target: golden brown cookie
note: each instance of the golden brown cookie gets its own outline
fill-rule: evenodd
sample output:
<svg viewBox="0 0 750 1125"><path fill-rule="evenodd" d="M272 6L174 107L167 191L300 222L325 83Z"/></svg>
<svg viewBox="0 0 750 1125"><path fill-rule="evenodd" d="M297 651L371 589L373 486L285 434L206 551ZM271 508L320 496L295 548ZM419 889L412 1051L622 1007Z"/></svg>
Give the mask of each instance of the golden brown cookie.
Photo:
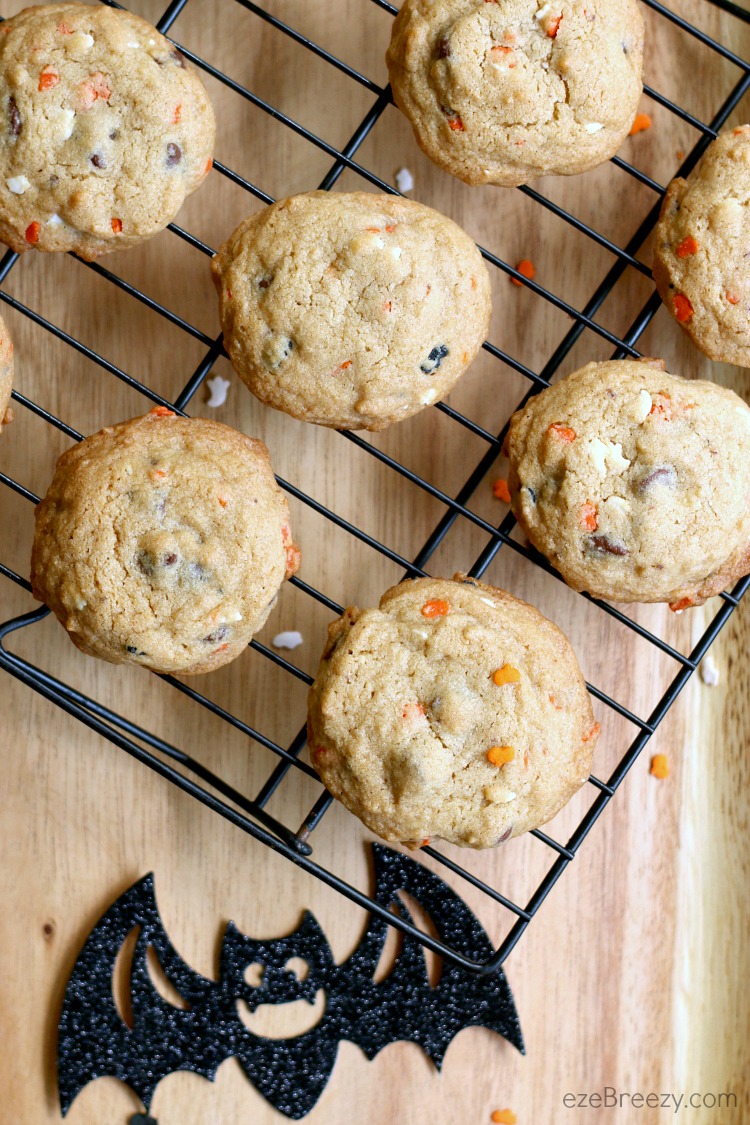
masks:
<svg viewBox="0 0 750 1125"><path fill-rule="evenodd" d="M10 406L14 369L12 340L4 320L0 317L0 433L4 425L9 424L13 419L13 412Z"/></svg>
<svg viewBox="0 0 750 1125"><path fill-rule="evenodd" d="M52 609L80 650L113 663L134 663L155 671L194 674L209 671L236 658L266 620L282 582L299 568L299 551L291 539L288 506L274 478L267 449L264 444L215 421L180 418L160 406L146 416L104 429L62 455L47 494L37 508L31 579L34 595Z"/></svg>
<svg viewBox="0 0 750 1125"><path fill-rule="evenodd" d="M46 251L72 251L87 260L150 238L173 220L185 198L199 186L210 168L215 130L214 112L197 73L155 28L137 16L105 6L65 3L28 8L3 23L0 38L0 239L19 253L32 247Z"/></svg>
<svg viewBox="0 0 750 1125"><path fill-rule="evenodd" d="M337 428L379 430L444 398L476 355L484 339L490 316L490 284L487 270L475 244L452 220L421 204L396 197L360 192L347 194L315 192L280 201L244 221L212 261L225 344L234 368L259 400L303 420Z"/></svg>
<svg viewBox="0 0 750 1125"><path fill-rule="evenodd" d="M750 368L750 124L723 132L710 146L689 179L676 179L668 186L655 232L653 274L662 301L700 349L713 360Z"/></svg>
<svg viewBox="0 0 750 1125"><path fill-rule="evenodd" d="M534 546L546 555L570 586L613 601L670 602L675 609L701 604L750 571L750 408L731 391L705 381L689 381L666 372L660 360L623 360L589 364L530 400L512 419L506 448L510 459L509 485L514 513Z"/></svg>
<svg viewBox="0 0 750 1125"><path fill-rule="evenodd" d="M598 731L586 686L570 644L561 631L534 608L500 590L457 574L453 581L430 578L406 581L384 593L377 609L350 608L332 627L309 698L308 736L313 764L331 793L383 839L420 846L434 836L473 849L493 846L549 821L588 778Z"/></svg>
<svg viewBox="0 0 750 1125"><path fill-rule="evenodd" d="M404 0L394 24L387 62L395 102L411 121L418 144L434 162L469 184L521 185L545 174L573 174L586 171L614 155L633 123L642 89L643 22L636 0Z"/></svg>

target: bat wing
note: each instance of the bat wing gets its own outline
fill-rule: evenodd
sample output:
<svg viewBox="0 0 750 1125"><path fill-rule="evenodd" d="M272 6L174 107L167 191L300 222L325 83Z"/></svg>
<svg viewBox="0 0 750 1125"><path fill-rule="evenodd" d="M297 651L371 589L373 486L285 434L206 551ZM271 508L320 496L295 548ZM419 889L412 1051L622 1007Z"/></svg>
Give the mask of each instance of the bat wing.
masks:
<svg viewBox="0 0 750 1125"><path fill-rule="evenodd" d="M194 972L178 955L165 932L156 904L152 874L146 876L124 893L99 920L82 949L67 984L58 1031L58 1087L62 1114L66 1114L79 1091L93 1079L106 1075L117 1077L132 1088L148 1108L159 1080L179 1067L185 1069L185 1042L193 1038L216 989L215 983ZM139 930L129 976L134 1027L127 1026L116 1006L112 992L116 961L129 934ZM186 1011L167 1003L153 985L145 960L149 946L153 946L164 973L186 1002ZM188 1067L211 1078L223 1058L207 1057Z"/></svg>

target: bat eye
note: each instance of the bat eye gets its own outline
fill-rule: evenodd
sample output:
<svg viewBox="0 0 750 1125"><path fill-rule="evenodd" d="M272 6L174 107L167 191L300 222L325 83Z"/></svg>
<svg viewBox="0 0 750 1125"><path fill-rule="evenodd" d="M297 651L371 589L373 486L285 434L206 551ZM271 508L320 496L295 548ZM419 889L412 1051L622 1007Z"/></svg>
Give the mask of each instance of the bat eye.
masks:
<svg viewBox="0 0 750 1125"><path fill-rule="evenodd" d="M299 957L293 957L284 964L285 970L294 974L298 981L302 982L308 978L310 969L308 962Z"/></svg>
<svg viewBox="0 0 750 1125"><path fill-rule="evenodd" d="M247 984L254 988L261 988L264 984L264 979L265 967L259 962L253 962L244 970L244 979Z"/></svg>

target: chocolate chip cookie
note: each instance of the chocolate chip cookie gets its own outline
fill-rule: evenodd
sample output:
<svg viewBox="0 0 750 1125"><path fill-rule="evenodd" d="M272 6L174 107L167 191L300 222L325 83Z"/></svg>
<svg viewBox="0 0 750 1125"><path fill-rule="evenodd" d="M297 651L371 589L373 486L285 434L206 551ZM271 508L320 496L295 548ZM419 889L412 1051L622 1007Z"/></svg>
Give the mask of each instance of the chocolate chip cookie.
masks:
<svg viewBox="0 0 750 1125"><path fill-rule="evenodd" d="M530 400L511 420L507 448L510 461L509 486L513 511L534 546L546 555L571 587L615 602L669 602L675 610L702 603L750 571L750 409L735 393L707 381L690 381L666 372L659 360L623 360L590 364Z"/></svg>
<svg viewBox="0 0 750 1125"><path fill-rule="evenodd" d="M282 582L299 568L299 552L291 537L287 502L275 482L267 450L264 444L215 421L179 418L161 406L147 415L103 430L62 454L47 494L37 508L31 570L32 592L52 609L80 650L116 664L132 663L160 672L205 673L236 658L267 618Z"/></svg>
<svg viewBox="0 0 750 1125"><path fill-rule="evenodd" d="M713 360L750 368L750 124L725 131L710 146L689 179L674 179L667 189L655 234L653 276L663 303L700 349Z"/></svg>
<svg viewBox="0 0 750 1125"><path fill-rule="evenodd" d="M212 261L225 344L235 370L261 401L305 421L338 428L379 430L444 398L473 359L485 338L490 314L490 284L487 270L475 243L451 220L421 204L391 196L360 193L312 192L275 203L244 221Z"/></svg>
<svg viewBox="0 0 750 1125"><path fill-rule="evenodd" d="M419 847L435 836L467 848L491 847L542 824L554 816L587 779L598 733L585 683L567 638L534 608L500 590L457 574L453 581L430 578L406 581L384 593L377 609L350 608L333 624L309 698L308 736L312 762L330 792L382 838Z"/></svg>
<svg viewBox="0 0 750 1125"><path fill-rule="evenodd" d="M13 345L5 322L0 317L0 433L4 425L9 424L13 418L13 412L10 406L14 370L13 357Z"/></svg>
<svg viewBox="0 0 750 1125"><path fill-rule="evenodd" d="M32 247L46 251L71 251L88 260L152 237L174 218L186 197L200 185L211 165L215 127L214 112L198 75L175 48L147 22L134 15L105 6L63 3L28 8L3 23L0 38L0 239L19 253Z"/></svg>
<svg viewBox="0 0 750 1125"><path fill-rule="evenodd" d="M418 144L434 162L469 184L521 185L545 174L577 174L604 162L616 152L634 120L642 90L643 22L636 0L404 0L394 24L387 62L395 102L412 123Z"/></svg>

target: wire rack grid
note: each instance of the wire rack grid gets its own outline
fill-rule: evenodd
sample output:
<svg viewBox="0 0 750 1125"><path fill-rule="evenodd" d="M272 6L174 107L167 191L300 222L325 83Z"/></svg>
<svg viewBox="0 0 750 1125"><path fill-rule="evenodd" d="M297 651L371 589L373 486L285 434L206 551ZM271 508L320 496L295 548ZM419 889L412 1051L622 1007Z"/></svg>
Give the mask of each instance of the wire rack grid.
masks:
<svg viewBox="0 0 750 1125"><path fill-rule="evenodd" d="M522 906L430 845L422 850L456 880L465 881L510 913L514 921L504 940L485 963L473 962L450 944L391 911L313 859L311 837L333 800L324 790L299 827L289 827L265 808L290 771L301 771L316 782L317 774L300 756L305 746L305 728L285 747L214 702L194 688L168 675L162 680L275 756L278 761L257 793L249 798L180 748L12 652L5 643L10 634L41 621L50 612L43 607L0 624L0 667L242 830L433 951L473 973L488 974L498 970L581 845L750 584L750 576L721 596L721 605L688 656L612 605L595 600L600 609L676 662L678 669L662 698L645 719L591 684L589 690L598 701L634 725L638 733L607 778L590 777L597 795L564 845L538 830L532 834L549 850L549 866L533 894ZM655 224L665 187L617 155L611 162L653 192L653 204L624 248L528 185L517 189L610 253L615 261L580 310L481 246L486 261L568 316L573 322L538 373L487 340L484 350L529 382L525 399L547 386L584 331L594 333L613 348L613 357L638 356L637 342L659 307L659 295L652 293L626 332L619 336L598 323L595 315L628 269L650 278L650 269L636 256ZM501 549L515 551L557 578L544 559L511 535L515 523L510 513L497 525L474 512L466 505L500 453L507 425L497 434L443 402L433 407L481 439L487 448L456 495L450 495L353 432L340 435L438 501L444 513L414 558L408 559L288 481L277 478L286 492L403 569L405 576L420 576L458 518L466 519L486 536L486 544L468 573L480 579ZM310 51L370 93L374 99L363 119L340 150L173 39L174 44L200 69L332 159L319 188L332 190L344 171L350 169L380 191L398 195L393 187L356 160L357 152L391 101L390 88L382 87L251 0L233 1ZM184 414L223 351L221 336L213 339L173 311L98 263L87 264L105 283L115 285L200 343L206 352L173 402L9 294L3 287L19 256L9 250L0 262L0 300L150 401ZM750 63L656 0L643 0L649 9L737 69L737 81L708 124L648 85L646 96L692 127L699 137L676 174L688 174L750 87ZM14 402L76 441L83 436L46 408L15 389ZM217 160L214 171L266 204L274 200L261 188ZM290 675L308 684L312 678L288 660L254 639L250 647ZM336 615L343 608L308 582L294 576L293 585ZM190 0L172 0L156 25L165 36ZM728 0L703 0L748 25L750 13ZM215 251L203 241L174 223L172 233L209 257ZM23 484L0 471L1 483L35 505L39 498ZM0 575L30 593L30 582L0 559ZM384 0L362 0L395 15L398 9Z"/></svg>

